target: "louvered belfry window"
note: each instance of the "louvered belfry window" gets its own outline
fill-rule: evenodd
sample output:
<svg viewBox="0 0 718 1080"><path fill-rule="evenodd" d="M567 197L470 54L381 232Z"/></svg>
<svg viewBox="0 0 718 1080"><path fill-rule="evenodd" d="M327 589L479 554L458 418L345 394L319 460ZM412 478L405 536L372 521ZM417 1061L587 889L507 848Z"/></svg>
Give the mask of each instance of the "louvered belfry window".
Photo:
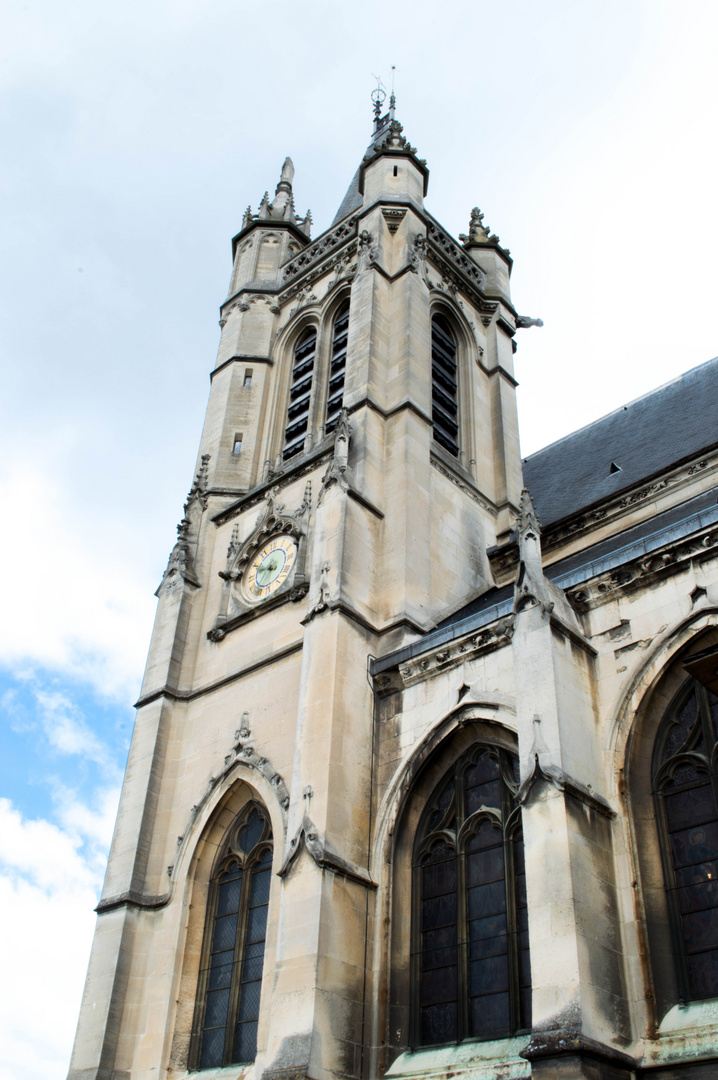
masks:
<svg viewBox="0 0 718 1080"><path fill-rule="evenodd" d="M333 331L325 430L326 434L331 432L336 425L343 402L344 387L347 355L347 347L349 320L349 303L341 307L334 320Z"/></svg>
<svg viewBox="0 0 718 1080"><path fill-rule="evenodd" d="M203 1069L255 1061L257 1033L272 860L272 829L266 811L253 801L245 809L232 826L210 888L195 1019L195 1068Z"/></svg>
<svg viewBox="0 0 718 1080"><path fill-rule="evenodd" d="M453 334L446 319L436 315L432 320L432 418L434 439L450 453L457 457L459 452L458 437L458 397L456 356L457 348Z"/></svg>
<svg viewBox="0 0 718 1080"><path fill-rule="evenodd" d="M531 984L524 858L520 808L516 802L518 787L518 760L503 748L479 744L460 758L436 789L422 817L414 850L414 919L412 959L414 993L412 1034L414 1046L438 1045L470 1038L486 1040L506 1037L531 1028Z"/></svg>
<svg viewBox="0 0 718 1080"><path fill-rule="evenodd" d="M309 415L316 352L317 332L312 328L303 335L295 347L286 426L283 459L286 460L302 452L308 431Z"/></svg>
<svg viewBox="0 0 718 1080"><path fill-rule="evenodd" d="M683 1000L699 1000L718 997L718 696L692 679L669 708L658 731L653 758L653 789L662 854L665 884L676 958L679 990Z"/></svg>

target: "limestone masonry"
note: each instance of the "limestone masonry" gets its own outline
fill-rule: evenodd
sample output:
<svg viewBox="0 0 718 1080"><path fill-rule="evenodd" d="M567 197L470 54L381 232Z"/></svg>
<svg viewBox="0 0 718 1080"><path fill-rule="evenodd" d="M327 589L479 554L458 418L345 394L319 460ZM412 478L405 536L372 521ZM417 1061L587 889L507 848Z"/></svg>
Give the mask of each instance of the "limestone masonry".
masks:
<svg viewBox="0 0 718 1080"><path fill-rule="evenodd" d="M69 1080L170 1080L199 1072L203 1080L363 1080L464 1077L468 1080L683 1080L718 1076L718 359L707 363L525 460L520 457L513 364L516 333L541 321L516 314L510 298L511 257L475 208L466 235L453 239L423 207L430 173L396 122L391 99L331 227L312 241L310 216L295 212L292 162L286 159L274 197L247 211L233 246L233 268L196 471L163 580L70 1069Z"/></svg>

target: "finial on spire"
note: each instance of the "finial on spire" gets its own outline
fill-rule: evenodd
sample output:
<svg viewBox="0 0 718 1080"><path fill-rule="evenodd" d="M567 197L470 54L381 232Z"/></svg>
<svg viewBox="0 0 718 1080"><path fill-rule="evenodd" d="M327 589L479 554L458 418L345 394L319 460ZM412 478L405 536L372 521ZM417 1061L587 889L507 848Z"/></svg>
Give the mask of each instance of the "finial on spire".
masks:
<svg viewBox="0 0 718 1080"><path fill-rule="evenodd" d="M370 95L373 103L375 132L378 129L381 119L381 112L383 104L386 99L386 91L381 80L378 76L372 76L377 80L377 85Z"/></svg>

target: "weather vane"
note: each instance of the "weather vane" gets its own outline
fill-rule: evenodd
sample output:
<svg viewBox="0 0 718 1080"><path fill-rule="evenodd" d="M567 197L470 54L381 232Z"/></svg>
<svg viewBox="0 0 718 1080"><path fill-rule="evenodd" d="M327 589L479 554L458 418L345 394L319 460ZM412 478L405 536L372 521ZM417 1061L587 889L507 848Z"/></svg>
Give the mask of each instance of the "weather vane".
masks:
<svg viewBox="0 0 718 1080"><path fill-rule="evenodd" d="M379 77L374 75L377 82L376 88L372 91L371 96L374 106L374 113L375 121L378 122L380 118L382 107L387 95L382 81Z"/></svg>
<svg viewBox="0 0 718 1080"><path fill-rule="evenodd" d="M374 114L375 124L378 126L381 116L382 109L387 96L386 88L382 81L378 76L374 75L377 85L370 95L374 106ZM390 102L390 115L393 120L393 112L396 102L394 89L396 66L392 65L391 91Z"/></svg>

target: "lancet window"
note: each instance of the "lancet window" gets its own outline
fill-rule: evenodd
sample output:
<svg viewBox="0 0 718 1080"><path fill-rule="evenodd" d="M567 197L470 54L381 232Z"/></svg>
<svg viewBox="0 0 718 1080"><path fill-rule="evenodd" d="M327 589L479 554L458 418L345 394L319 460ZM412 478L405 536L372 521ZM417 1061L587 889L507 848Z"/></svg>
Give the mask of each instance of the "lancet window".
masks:
<svg viewBox="0 0 718 1080"><path fill-rule="evenodd" d="M518 790L518 760L505 749L489 745L477 745L461 757L438 785L422 816L415 843L413 860L412 1041L417 1046L439 1045L468 1038L496 1040L531 1028L531 984L524 856Z"/></svg>
<svg viewBox="0 0 718 1080"><path fill-rule="evenodd" d="M255 1059L272 860L272 836L270 823L264 808L252 801L234 822L223 847L210 886L197 999L193 1053L194 1067L201 1069L251 1062Z"/></svg>
<svg viewBox="0 0 718 1080"><path fill-rule="evenodd" d="M439 314L432 318L432 418L434 439L455 457L459 454L458 397L457 366L456 358L457 347L454 335L447 320Z"/></svg>
<svg viewBox="0 0 718 1080"><path fill-rule="evenodd" d="M313 379L316 355L317 337L316 329L310 328L299 340L295 347L284 442L283 459L286 460L302 452L308 432Z"/></svg>
<svg viewBox="0 0 718 1080"><path fill-rule="evenodd" d="M334 320L331 352L325 430L326 434L331 432L336 425L343 402L345 375L346 369L349 316L349 303L347 302L339 310Z"/></svg>
<svg viewBox="0 0 718 1080"><path fill-rule="evenodd" d="M718 997L718 696L692 678L669 707L657 733L652 766L652 784L662 854L665 886L676 960L679 993L684 1000L697 1000Z"/></svg>

